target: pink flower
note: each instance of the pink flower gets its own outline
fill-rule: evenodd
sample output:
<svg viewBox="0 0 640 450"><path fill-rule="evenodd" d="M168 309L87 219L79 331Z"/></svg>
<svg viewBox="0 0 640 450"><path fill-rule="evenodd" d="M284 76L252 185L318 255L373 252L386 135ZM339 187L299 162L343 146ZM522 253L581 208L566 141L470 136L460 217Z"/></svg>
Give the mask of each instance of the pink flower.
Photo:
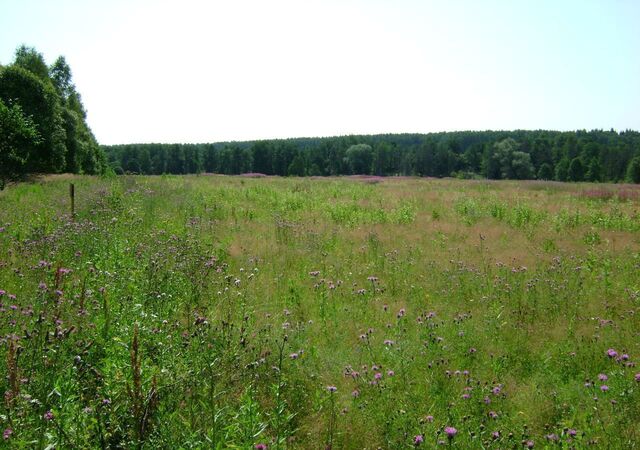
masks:
<svg viewBox="0 0 640 450"><path fill-rule="evenodd" d="M609 349L608 349L606 353L608 357L613 358L617 357L618 355L617 351L615 349L611 348Z"/></svg>
<svg viewBox="0 0 640 450"><path fill-rule="evenodd" d="M416 435L414 438L414 445L421 445L419 444L423 443L424 439L422 435Z"/></svg>
<svg viewBox="0 0 640 450"><path fill-rule="evenodd" d="M3 435L4 440L8 440L13 433L13 430L10 428L8 428L4 430Z"/></svg>
<svg viewBox="0 0 640 450"><path fill-rule="evenodd" d="M447 436L449 439L453 439L457 433L457 429L453 427L449 426L448 426L444 428L444 431Z"/></svg>

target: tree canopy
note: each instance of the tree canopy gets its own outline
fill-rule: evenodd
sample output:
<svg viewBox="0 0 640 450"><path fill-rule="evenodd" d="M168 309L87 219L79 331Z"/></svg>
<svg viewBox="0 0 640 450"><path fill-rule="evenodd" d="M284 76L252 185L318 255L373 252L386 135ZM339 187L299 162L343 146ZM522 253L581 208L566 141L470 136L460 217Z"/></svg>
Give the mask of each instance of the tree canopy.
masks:
<svg viewBox="0 0 640 450"><path fill-rule="evenodd" d="M640 133L633 131L618 132L601 130L566 132L540 130L530 131L517 130L513 131L472 131L420 134L395 134L314 138L198 144L134 144L104 147L111 165L117 173L172 174L208 172L228 174L255 172L271 175L323 176L356 174L385 176L400 175L502 179L535 179L569 181L622 182L633 179L634 169L628 169L633 159L640 156Z"/></svg>
<svg viewBox="0 0 640 450"><path fill-rule="evenodd" d="M0 142L2 167L0 175L4 181L21 177L27 173L55 173L63 171L94 174L103 172L107 167L105 154L97 142L86 122L86 112L73 83L71 70L64 57L59 57L51 67L47 66L43 56L31 47L21 46L16 50L14 62L6 67L0 66L0 113L2 119Z"/></svg>

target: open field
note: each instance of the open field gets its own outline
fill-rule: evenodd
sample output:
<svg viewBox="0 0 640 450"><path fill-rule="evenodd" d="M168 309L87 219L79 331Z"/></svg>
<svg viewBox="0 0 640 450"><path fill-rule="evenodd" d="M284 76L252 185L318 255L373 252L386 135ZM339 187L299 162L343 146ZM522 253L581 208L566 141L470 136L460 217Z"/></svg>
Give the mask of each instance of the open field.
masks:
<svg viewBox="0 0 640 450"><path fill-rule="evenodd" d="M203 175L117 178L51 177L39 183L14 185L0 193L0 389L5 396L0 406L0 447L15 448L288 448L430 448L440 444L461 448L640 448L640 262L640 186L372 178L348 179L248 178ZM68 182L76 187L76 219L71 220Z"/></svg>

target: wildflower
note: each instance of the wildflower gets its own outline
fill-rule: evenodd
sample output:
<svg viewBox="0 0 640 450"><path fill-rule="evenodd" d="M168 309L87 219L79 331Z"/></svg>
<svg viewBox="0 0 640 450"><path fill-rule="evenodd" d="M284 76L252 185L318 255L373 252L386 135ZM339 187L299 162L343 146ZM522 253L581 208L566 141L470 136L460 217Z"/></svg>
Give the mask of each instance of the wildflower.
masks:
<svg viewBox="0 0 640 450"><path fill-rule="evenodd" d="M337 391L337 387L332 385L328 385L326 389L331 393L333 393Z"/></svg>
<svg viewBox="0 0 640 450"><path fill-rule="evenodd" d="M378 277L372 276L367 277L368 281L370 281L374 283L378 281Z"/></svg>
<svg viewBox="0 0 640 450"><path fill-rule="evenodd" d="M601 387L600 385L600 390L604 392L607 392L609 389L610 388L606 385L602 385Z"/></svg>
<svg viewBox="0 0 640 450"><path fill-rule="evenodd" d="M107 406L111 404L111 400L107 398L104 398L102 401L102 405L105 406Z"/></svg>
<svg viewBox="0 0 640 450"><path fill-rule="evenodd" d="M374 377L376 380L380 380L382 377L382 373L378 372L374 375Z"/></svg>
<svg viewBox="0 0 640 450"><path fill-rule="evenodd" d="M640 373L635 374L635 378L634 376L636 382L640 382Z"/></svg>
<svg viewBox="0 0 640 450"><path fill-rule="evenodd" d="M453 439L457 433L457 429L453 427L449 426L448 426L444 428L444 431L447 436L449 439Z"/></svg>
<svg viewBox="0 0 640 450"><path fill-rule="evenodd" d="M1 289L0 290L0 297L5 295L6 293L6 291Z"/></svg>
<svg viewBox="0 0 640 450"><path fill-rule="evenodd" d="M267 450L267 445L262 443L258 443L260 444L256 444L254 447L255 450Z"/></svg>
<svg viewBox="0 0 640 450"><path fill-rule="evenodd" d="M598 379L601 381L606 381L608 380L608 376L606 374L602 374L602 373L598 375Z"/></svg>
<svg viewBox="0 0 640 450"><path fill-rule="evenodd" d="M466 393L461 396L461 397L466 400L466 399L470 399L471 395L470 397L470 394Z"/></svg>
<svg viewBox="0 0 640 450"><path fill-rule="evenodd" d="M577 434L577 430L573 429L569 429L568 431L567 429L567 434L571 437L575 437Z"/></svg>
<svg viewBox="0 0 640 450"><path fill-rule="evenodd" d="M359 397L360 393L361 392L357 389L353 390L351 395L355 398Z"/></svg>
<svg viewBox="0 0 640 450"><path fill-rule="evenodd" d="M291 359L297 359L299 357L298 353L294 353L296 352L292 353L289 355Z"/></svg>
<svg viewBox="0 0 640 450"><path fill-rule="evenodd" d="M488 414L490 418L495 419L499 418L498 417L498 414L494 411L490 411Z"/></svg>
<svg viewBox="0 0 640 450"><path fill-rule="evenodd" d="M384 341L384 345L387 346L391 346L395 343L393 342L395 341L387 339L385 340Z"/></svg>
<svg viewBox="0 0 640 450"><path fill-rule="evenodd" d="M363 295L367 292L366 291L365 289L359 289L358 291L357 289L357 294L362 295Z"/></svg>
<svg viewBox="0 0 640 450"><path fill-rule="evenodd" d="M534 442L533 440L530 440L526 441L524 445L529 449L533 448L534 446Z"/></svg>
<svg viewBox="0 0 640 450"><path fill-rule="evenodd" d="M318 270L309 272L309 275L312 277L317 277L320 273L320 271L316 271Z"/></svg>
<svg viewBox="0 0 640 450"><path fill-rule="evenodd" d="M432 415L428 415L427 417L426 415L426 421L431 423L432 421L433 423L434 417Z"/></svg>
<svg viewBox="0 0 640 450"><path fill-rule="evenodd" d="M492 389L492 393L495 395L499 395L501 392L501 388L500 386L496 386Z"/></svg>
<svg viewBox="0 0 640 450"><path fill-rule="evenodd" d="M387 373L389 377L393 377L395 374L396 373L392 370L389 370Z"/></svg>
<svg viewBox="0 0 640 450"><path fill-rule="evenodd" d="M13 430L10 428L8 428L4 430L3 435L4 440L8 440L13 433Z"/></svg>
<svg viewBox="0 0 640 450"><path fill-rule="evenodd" d="M46 412L43 417L45 421L49 421L53 420L54 416L53 412L49 410L49 411Z"/></svg>
<svg viewBox="0 0 640 450"><path fill-rule="evenodd" d="M469 349L469 353L472 354L476 353L477 350L473 347L472 347Z"/></svg>
<svg viewBox="0 0 640 450"><path fill-rule="evenodd" d="M40 290L45 290L47 289L47 285L43 282L40 282L38 286Z"/></svg>
<svg viewBox="0 0 640 450"><path fill-rule="evenodd" d="M608 357L613 358L617 357L618 355L617 351L615 349L611 348L609 349L608 349L606 353Z"/></svg>
<svg viewBox="0 0 640 450"><path fill-rule="evenodd" d="M495 439L499 439L500 435L500 432L499 431L496 431L492 432L492 438Z"/></svg>
<svg viewBox="0 0 640 450"><path fill-rule="evenodd" d="M422 435L416 435L414 438L414 445L421 445L419 444L423 443L424 439Z"/></svg>
<svg viewBox="0 0 640 450"><path fill-rule="evenodd" d="M405 310L404 308L401 308L397 314L397 317L400 318L404 316L406 311Z"/></svg>
<svg viewBox="0 0 640 450"><path fill-rule="evenodd" d="M559 440L558 436L554 433L552 433L545 436L547 440L554 442Z"/></svg>

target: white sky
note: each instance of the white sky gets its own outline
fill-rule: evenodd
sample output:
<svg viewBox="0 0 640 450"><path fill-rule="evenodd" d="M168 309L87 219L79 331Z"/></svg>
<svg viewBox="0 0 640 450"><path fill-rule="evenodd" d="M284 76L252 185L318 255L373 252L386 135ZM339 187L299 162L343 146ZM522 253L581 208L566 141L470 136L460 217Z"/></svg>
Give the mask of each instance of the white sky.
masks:
<svg viewBox="0 0 640 450"><path fill-rule="evenodd" d="M254 1L133 1L64 1L0 0L0 63L10 64L16 47L23 43L37 48L50 63L61 53L67 58L89 114L88 121L101 144L143 142L194 142L392 132L421 132L476 129L628 129L640 129L640 1L485 1L475 0L409 1L400 0Z"/></svg>

